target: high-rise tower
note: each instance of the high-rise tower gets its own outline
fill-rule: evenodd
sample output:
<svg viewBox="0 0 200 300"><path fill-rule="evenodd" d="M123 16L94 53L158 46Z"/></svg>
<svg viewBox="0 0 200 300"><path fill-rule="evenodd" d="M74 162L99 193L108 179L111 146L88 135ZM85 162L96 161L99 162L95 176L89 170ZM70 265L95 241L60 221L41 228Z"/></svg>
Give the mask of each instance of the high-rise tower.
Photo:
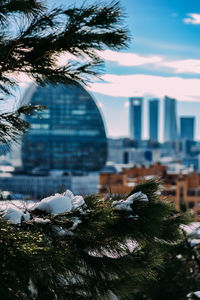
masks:
<svg viewBox="0 0 200 300"><path fill-rule="evenodd" d="M31 125L31 130L23 136L22 151L22 157L23 165L25 170L30 170L34 168L57 169L65 170L74 172L77 171L99 171L104 165L107 158L107 140L103 121L99 110L95 102L89 93L80 85L75 84L70 86L60 85L56 86L48 85L44 87L31 87L25 96L25 100L33 104L39 104L47 106L47 109L43 110L40 114L31 116L27 118Z"/></svg>
<svg viewBox="0 0 200 300"><path fill-rule="evenodd" d="M180 138L183 139L193 140L194 138L194 131L195 117L193 116L182 116L180 119Z"/></svg>
<svg viewBox="0 0 200 300"><path fill-rule="evenodd" d="M170 97L165 96L164 103L164 140L167 141L172 141L177 140L178 136L177 127L177 109L176 107L177 103L176 99L168 98Z"/></svg>
<svg viewBox="0 0 200 300"><path fill-rule="evenodd" d="M149 139L153 140L158 141L158 128L159 110L159 100L157 99L150 99L148 105L149 103Z"/></svg>
<svg viewBox="0 0 200 300"><path fill-rule="evenodd" d="M141 140L142 134L142 104L143 98L139 97L131 97L130 100L129 112L130 130L130 136L132 139Z"/></svg>

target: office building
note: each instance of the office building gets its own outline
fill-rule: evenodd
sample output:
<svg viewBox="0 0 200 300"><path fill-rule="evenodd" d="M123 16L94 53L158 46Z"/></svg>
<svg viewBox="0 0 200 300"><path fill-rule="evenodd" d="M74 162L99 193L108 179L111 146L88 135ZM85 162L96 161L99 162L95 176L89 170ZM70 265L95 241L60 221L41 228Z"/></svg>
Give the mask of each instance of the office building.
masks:
<svg viewBox="0 0 200 300"><path fill-rule="evenodd" d="M112 162L116 164L130 164L135 165L133 164L145 165L159 160L160 158L160 147L159 143L152 140L143 140L139 141L133 140L126 138L114 138L116 139L109 138L108 141L108 162Z"/></svg>
<svg viewBox="0 0 200 300"><path fill-rule="evenodd" d="M9 191L13 196L15 200L17 195L21 194L21 200L23 196L24 197L32 199L40 199L51 195L57 193L62 193L68 189L72 191L75 194L87 195L90 194L95 194L98 192L99 176L99 172L91 172L87 174L76 176L61 174L50 172L53 174L47 174L46 176L21 174L6 174L0 173L0 183L2 191Z"/></svg>
<svg viewBox="0 0 200 300"><path fill-rule="evenodd" d="M29 102L32 104L38 104L45 105L47 108L40 113L34 115L27 118L31 125L31 130L23 136L22 149L22 161L25 172L36 168L45 170L54 169L70 171L74 173L80 171L84 172L97 171L103 167L107 158L107 140L103 121L99 110L92 97L82 86L76 84L70 86L60 85L56 86L48 85L44 87L35 87L31 86L24 98L24 102Z"/></svg>
<svg viewBox="0 0 200 300"><path fill-rule="evenodd" d="M158 129L159 111L159 100L157 99L150 99L148 104L149 106L149 139L156 141L158 141Z"/></svg>
<svg viewBox="0 0 200 300"><path fill-rule="evenodd" d="M164 141L168 142L169 141L173 141L178 139L177 120L177 104L175 99L170 98L166 96L164 100Z"/></svg>
<svg viewBox="0 0 200 300"><path fill-rule="evenodd" d="M191 116L182 116L180 119L180 138L183 139L194 140L194 129L195 121L195 117Z"/></svg>
<svg viewBox="0 0 200 300"><path fill-rule="evenodd" d="M143 98L139 97L131 97L129 101L130 101L129 112L130 130L130 138L133 139L137 140L141 140L142 136L142 104Z"/></svg>

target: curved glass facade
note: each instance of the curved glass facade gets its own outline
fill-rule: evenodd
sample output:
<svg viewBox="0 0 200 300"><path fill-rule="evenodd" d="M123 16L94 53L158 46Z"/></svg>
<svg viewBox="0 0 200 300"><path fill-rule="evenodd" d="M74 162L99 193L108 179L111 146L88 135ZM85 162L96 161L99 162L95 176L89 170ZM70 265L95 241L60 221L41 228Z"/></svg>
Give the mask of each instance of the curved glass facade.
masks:
<svg viewBox="0 0 200 300"><path fill-rule="evenodd" d="M98 108L93 99L90 95L82 86L78 85L67 86L61 85L55 86L49 85L45 87L36 87L34 91L33 87L26 93L25 98L32 104L40 104L49 107L36 115L30 116L26 119L31 123L31 128L28 133L24 135L22 146L22 160L25 171L35 168L55 169L71 171L96 171L101 169L105 164L107 156L107 140L104 125Z"/></svg>

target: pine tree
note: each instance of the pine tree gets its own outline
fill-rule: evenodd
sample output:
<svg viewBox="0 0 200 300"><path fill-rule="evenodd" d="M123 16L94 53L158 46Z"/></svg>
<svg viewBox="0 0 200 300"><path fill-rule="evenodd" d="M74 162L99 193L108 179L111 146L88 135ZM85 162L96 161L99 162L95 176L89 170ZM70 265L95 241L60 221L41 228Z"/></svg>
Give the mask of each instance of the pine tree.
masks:
<svg viewBox="0 0 200 300"><path fill-rule="evenodd" d="M179 225L187 222L187 216L183 214L177 214L172 204L164 200L160 200L158 195L159 183L154 181L150 181L135 187L129 196L124 195L120 197L109 195L103 198L93 195L85 197L85 204L73 211L53 216L35 209L32 213L32 218L28 221L23 221L21 226L9 224L2 217L0 229L0 253L1 257L0 266L1 281L0 293L5 299L111 299L113 294L120 299L159 299L148 294L147 284L159 281L163 269L166 265L167 254L175 244L180 245L184 238ZM35 217L44 218L46 222L34 223ZM174 286L179 284L174 280Z"/></svg>
<svg viewBox="0 0 200 300"><path fill-rule="evenodd" d="M134 188L130 196L140 192L133 202L127 195L115 196L109 195L103 199L93 195L86 197L84 206L68 213L53 215L36 210L31 212L32 218L26 222L25 218L19 226L11 224L2 217L0 221L0 294L2 299L97 299L112 299L113 293L120 299L166 299L182 286L183 291L176 294L176 299L183 299L185 293L194 291L198 282L189 272L192 267L197 278L199 273L197 261L193 260L194 250L186 247L187 240L179 226L188 222L187 214L177 214L172 204L159 198L158 190L159 182L149 181ZM108 48L116 50L127 46L128 38L127 30L123 25L123 17L118 3L103 5L98 4L78 7L48 9L43 1L33 0L1 0L0 7L0 86L2 104L6 103L6 97L14 94L18 84L15 75L21 73L27 75L40 85L48 83L57 84L86 83L91 76L97 76L102 63L98 51ZM21 116L32 113L42 107L24 106L13 112L11 110L0 114L0 140L4 143L14 140L30 126ZM68 60L64 66L57 66L57 60L63 52L72 55L72 60ZM171 283L170 291L166 290L166 282ZM36 218L48 219L47 221L35 222ZM179 280L185 279L184 284L179 285ZM171 275L173 283L168 281ZM155 290L150 286L155 283ZM176 257L181 254L182 260Z"/></svg>
<svg viewBox="0 0 200 300"><path fill-rule="evenodd" d="M163 262L162 268L159 269L157 275L157 280L151 280L146 281L143 287L136 294L136 299L146 299L161 300L159 299L168 300L168 299L175 300L182 300L186 299L186 295L190 294L192 292L199 291L200 283L200 262L199 258L200 254L200 249L199 245L194 246L196 247L191 246L189 241L189 237L186 237L177 243L171 245L165 255L164 264Z"/></svg>
<svg viewBox="0 0 200 300"><path fill-rule="evenodd" d="M77 82L85 84L90 80L92 76L98 76L103 63L98 51L108 48L118 50L126 47L129 39L127 30L123 25L123 16L118 2L113 2L107 5L99 4L83 5L79 7L74 6L69 8L62 7L48 8L44 1L34 0L2 0L0 3L0 91L2 95L2 103L6 104L6 96L11 95L15 96L15 92L17 85L17 79L16 75L23 74L27 75L39 85L43 85L48 83L57 84L61 83L66 84L74 84ZM4 143L14 138L14 139L29 126L19 117L23 114L30 113L30 109L40 109L32 107L21 107L13 113L9 110L4 114L0 114L0 138ZM64 55L65 64L58 64L59 55Z"/></svg>

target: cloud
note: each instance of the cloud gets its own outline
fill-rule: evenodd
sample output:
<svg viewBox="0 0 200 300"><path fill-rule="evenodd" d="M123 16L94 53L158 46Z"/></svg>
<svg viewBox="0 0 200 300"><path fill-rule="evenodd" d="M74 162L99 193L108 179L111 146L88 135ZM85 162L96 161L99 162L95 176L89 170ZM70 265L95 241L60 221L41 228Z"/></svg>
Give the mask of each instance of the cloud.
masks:
<svg viewBox="0 0 200 300"><path fill-rule="evenodd" d="M7 77L16 81L17 85L18 86L22 88L26 87L35 81L32 79L26 74L22 72L15 72L17 73L12 73L6 74Z"/></svg>
<svg viewBox="0 0 200 300"><path fill-rule="evenodd" d="M149 64L153 64L161 62L163 59L163 57L159 56L152 55L144 56L138 54L132 53L123 53L110 50L106 50L102 52L98 52L98 53L102 58L106 60L115 62L119 65L124 66L137 66Z"/></svg>
<svg viewBox="0 0 200 300"><path fill-rule="evenodd" d="M166 95L177 98L178 100L193 101L200 101L199 87L200 85L200 79L188 79L177 77L167 77L148 75L139 74L129 75L118 75L108 74L103 76L104 82L97 82L91 85L89 88L92 92L96 92L102 94L115 97L125 97L127 98L133 96L145 96L149 94L153 96L162 98Z"/></svg>
<svg viewBox="0 0 200 300"><path fill-rule="evenodd" d="M65 65L70 61L84 62L86 60L86 56L83 55L83 56L76 57L76 56L72 54L67 52L64 52L62 53L58 56L56 57L57 63L57 65L61 67Z"/></svg>
<svg viewBox="0 0 200 300"><path fill-rule="evenodd" d="M200 74L200 59L190 59L174 60L170 60L163 56L155 56L151 55L147 56L143 56L138 54L130 53L120 53L115 51L107 50L106 51L100 52L99 51L99 55L106 60L116 62L118 65L126 67L137 67L141 66L145 67L147 65L151 64L151 68L159 70L164 71L163 67L171 69L171 72L181 74L181 73Z"/></svg>
<svg viewBox="0 0 200 300"><path fill-rule="evenodd" d="M184 60L178 60L162 62L162 64L161 65L168 68L174 69L174 72L177 73L187 73L200 74L200 60L198 59L186 59Z"/></svg>
<svg viewBox="0 0 200 300"><path fill-rule="evenodd" d="M200 24L200 14L194 13L189 13L186 15L190 17L186 18L185 19L184 17L183 22L187 24L192 24L196 25Z"/></svg>

